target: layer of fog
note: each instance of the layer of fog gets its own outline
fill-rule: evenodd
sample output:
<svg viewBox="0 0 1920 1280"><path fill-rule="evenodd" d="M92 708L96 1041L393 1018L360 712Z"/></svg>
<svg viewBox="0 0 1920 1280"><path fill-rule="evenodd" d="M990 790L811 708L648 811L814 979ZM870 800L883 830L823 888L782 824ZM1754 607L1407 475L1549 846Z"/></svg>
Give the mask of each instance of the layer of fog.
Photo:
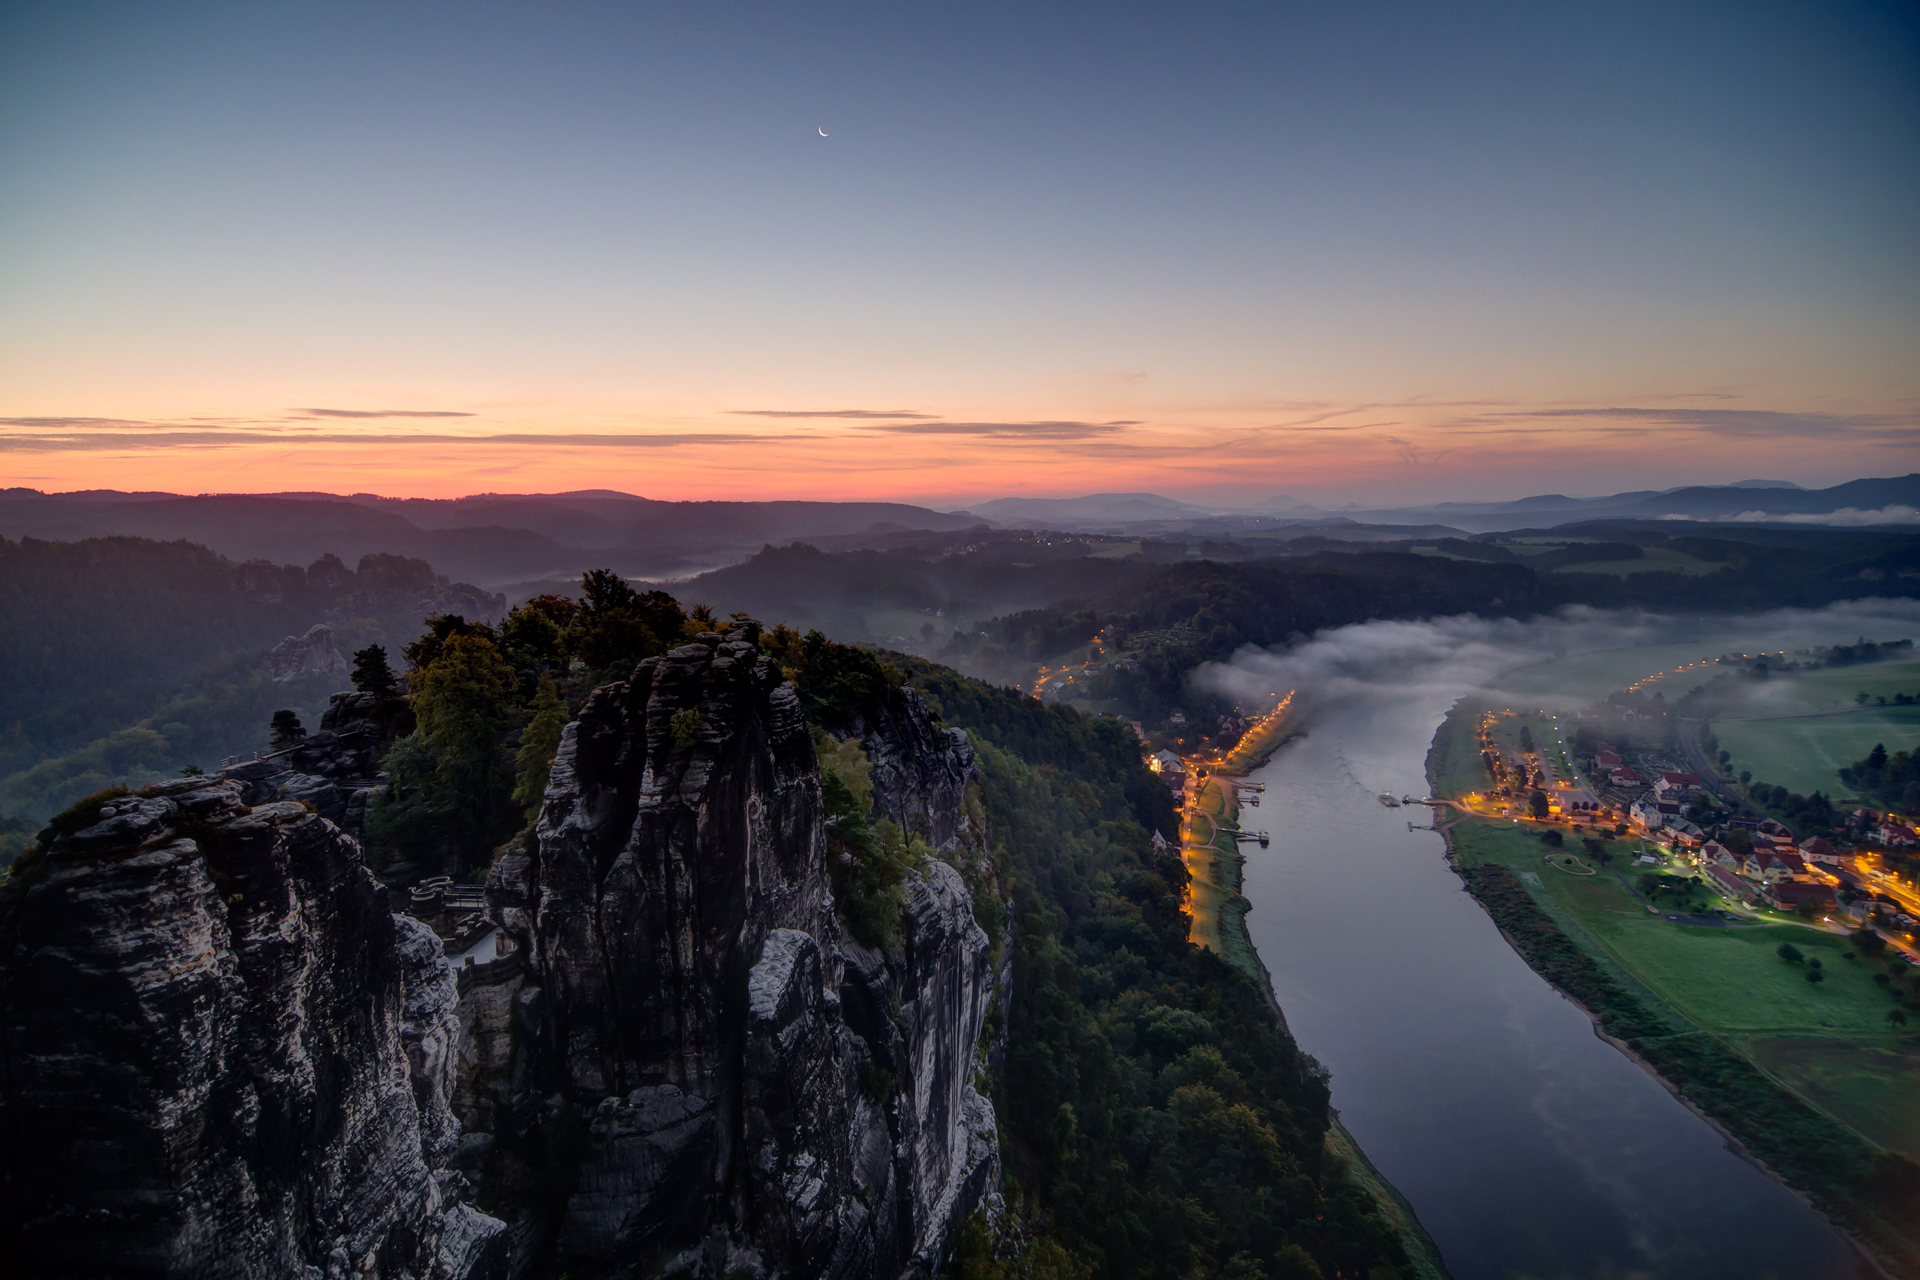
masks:
<svg viewBox="0 0 1920 1280"><path fill-rule="evenodd" d="M1879 642L1920 636L1920 600L1874 598L1838 603L1819 610L1784 609L1755 614L1681 618L1644 612L1568 607L1551 616L1519 620L1460 615L1420 621L1374 621L1324 631L1301 643L1267 650L1246 647L1225 663L1207 663L1194 674L1195 685L1249 710L1270 708L1276 697L1297 689L1307 710L1358 697L1392 697L1447 706L1472 689L1500 690L1502 677L1536 663L1596 651L1685 643L1701 644L1701 657L1731 651L1757 652L1851 643L1862 637ZM1551 694L1532 686L1519 698L1528 705L1567 710L1590 701L1589 697ZM1669 698L1693 686L1690 680L1666 691Z"/></svg>
<svg viewBox="0 0 1920 1280"><path fill-rule="evenodd" d="M1827 513L1778 513L1761 510L1749 510L1731 516L1711 515L1665 514L1657 518L1668 521L1719 523L1773 523L1804 524L1837 527L1866 527L1920 523L1920 509L1905 504L1891 504L1878 509L1841 508Z"/></svg>

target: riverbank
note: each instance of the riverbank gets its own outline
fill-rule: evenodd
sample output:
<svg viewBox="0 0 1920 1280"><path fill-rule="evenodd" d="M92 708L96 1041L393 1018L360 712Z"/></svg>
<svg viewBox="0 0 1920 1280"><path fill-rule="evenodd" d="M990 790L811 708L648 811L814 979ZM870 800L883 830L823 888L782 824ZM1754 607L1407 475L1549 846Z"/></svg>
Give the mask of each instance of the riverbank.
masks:
<svg viewBox="0 0 1920 1280"><path fill-rule="evenodd" d="M1754 951L1754 939L1664 922L1625 900L1608 877L1550 879L1537 873L1548 851L1508 823L1468 818L1437 824L1446 840L1450 863L1514 949L1533 969L1587 1014L1599 1034L1656 1077L1678 1098L1722 1133L1743 1156L1814 1206L1885 1273L1920 1276L1920 1230L1907 1187L1911 1161L1880 1149L1761 1070L1732 1040L1700 1022L1658 986L1663 971L1622 962L1648 951L1650 930L1669 948L1689 949L1678 971L1697 973L1730 950ZM1437 730L1426 762L1429 786L1437 797L1458 796L1474 785L1459 748L1471 739L1460 723L1464 700ZM1782 990L1797 1000L1813 999L1817 988L1793 972ZM1850 982L1848 963L1836 943L1831 961L1836 979ZM1782 976L1749 963L1761 981ZM1593 931L1608 930L1612 947ZM1737 987L1744 999L1752 982Z"/></svg>
<svg viewBox="0 0 1920 1280"><path fill-rule="evenodd" d="M1244 859L1238 848L1238 795L1230 780L1216 773L1203 780L1182 813L1182 857L1189 874L1187 903L1192 941L1215 952L1264 985L1266 976L1253 950L1244 920L1251 905L1242 893Z"/></svg>
<svg viewBox="0 0 1920 1280"><path fill-rule="evenodd" d="M1276 1018L1284 1028L1288 1023L1272 987L1271 977L1255 949L1245 920L1252 904L1243 894L1245 856L1239 852L1240 776L1267 763L1276 749L1295 735L1283 724L1291 693L1274 715L1259 723L1202 782L1182 813L1182 858L1189 872L1188 905L1192 941L1215 952L1258 984ZM1330 1167L1367 1192L1396 1232L1409 1258L1409 1280L1450 1280L1436 1244L1419 1221L1410 1203L1380 1174L1336 1117L1326 1136L1326 1152Z"/></svg>
<svg viewBox="0 0 1920 1280"><path fill-rule="evenodd" d="M1182 812L1181 855L1190 875L1187 904L1192 941L1219 954L1266 986L1266 973L1253 949L1244 920L1251 905L1242 893L1244 859L1238 843L1240 804L1237 780L1265 764L1280 746L1300 735L1289 721L1295 695L1291 690L1271 712L1254 721L1219 762L1210 765Z"/></svg>

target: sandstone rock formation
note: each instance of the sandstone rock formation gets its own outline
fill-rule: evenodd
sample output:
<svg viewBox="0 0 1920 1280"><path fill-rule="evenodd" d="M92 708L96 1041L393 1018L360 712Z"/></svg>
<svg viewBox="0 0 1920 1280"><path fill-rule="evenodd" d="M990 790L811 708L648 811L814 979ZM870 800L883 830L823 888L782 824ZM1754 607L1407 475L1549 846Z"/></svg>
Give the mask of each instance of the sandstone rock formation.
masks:
<svg viewBox="0 0 1920 1280"><path fill-rule="evenodd" d="M504 1275L508 1247L502 1224L463 1201L464 1180L447 1166L458 1135L448 1104L455 1044L453 977L430 932L389 912L386 893L361 864L357 844L297 802L244 806L239 784L215 777L161 784L88 813L0 887L0 1242L13 1275L332 1278L365 1275L484 1280Z"/></svg>
<svg viewBox="0 0 1920 1280"><path fill-rule="evenodd" d="M288 636L271 650L270 659L274 681L281 682L313 677L340 680L346 677L349 670L347 662L334 644L332 627L325 623L319 623L310 628L303 637Z"/></svg>
<svg viewBox="0 0 1920 1280"><path fill-rule="evenodd" d="M486 888L490 914L505 936L501 957L454 972L445 951L475 945L471 917L448 944L421 922L397 916L353 836L377 779L378 746L404 730L405 707L361 694L336 694L319 731L289 754L79 807L0 889L0 1255L23 1274L495 1280L539 1274L922 1278L936 1272L963 1217L992 1192L999 1170L993 1110L974 1085L990 1054L981 1037L1005 982L1006 938L989 939L972 917L977 894L995 895L965 735L943 731L912 690L896 690L853 723L872 775L875 811L927 842L884 951L856 943L835 913L818 760L798 696L741 624L640 664L630 679L595 691L565 732L538 822L499 853Z"/></svg>
<svg viewBox="0 0 1920 1280"><path fill-rule="evenodd" d="M357 840L364 840L368 809L384 783L379 759L394 739L413 730L413 716L404 700L361 692L333 693L317 730L289 751L227 767L224 776L243 785L242 800L254 805L279 799L303 802ZM376 865L375 870L383 875L390 869Z"/></svg>
<svg viewBox="0 0 1920 1280"><path fill-rule="evenodd" d="M959 1221L992 1186L999 1166L991 1106L972 1088L977 1046L993 992L989 940L973 920L963 875L938 860L911 878L899 949L889 956L860 948L836 922L828 880L817 763L798 699L743 625L643 662L629 681L597 690L565 734L533 837L506 850L488 882L493 913L525 953L526 986L517 999L524 1050L512 1113L530 1117L525 1130L497 1136L526 1150L566 1112L590 1117L571 1189L551 1219L527 1229L576 1273L662 1268L695 1275L892 1276L932 1271ZM973 760L963 738L940 732L917 699L906 699L868 734L878 796L897 820L938 837L953 855L970 832L963 799Z"/></svg>

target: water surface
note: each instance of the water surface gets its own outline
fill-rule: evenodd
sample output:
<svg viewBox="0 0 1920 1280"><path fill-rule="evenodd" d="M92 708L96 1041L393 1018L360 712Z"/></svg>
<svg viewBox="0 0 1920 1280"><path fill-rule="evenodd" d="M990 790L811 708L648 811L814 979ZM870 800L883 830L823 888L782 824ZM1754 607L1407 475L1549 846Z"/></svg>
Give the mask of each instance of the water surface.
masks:
<svg viewBox="0 0 1920 1280"><path fill-rule="evenodd" d="M1245 846L1249 928L1298 1041L1333 1070L1334 1106L1369 1157L1412 1203L1457 1280L1518 1277L1657 1277L1819 1280L1860 1275L1848 1245L1799 1199L1729 1151L1723 1138L1627 1057L1596 1037L1588 1017L1524 965L1445 862L1441 836L1406 826L1427 821L1425 809L1385 809L1376 793L1425 795L1424 758L1433 733L1457 692L1429 688L1349 696L1315 715L1308 737L1285 748L1253 778L1268 785L1260 808L1243 811L1243 825L1272 832L1272 847Z"/></svg>

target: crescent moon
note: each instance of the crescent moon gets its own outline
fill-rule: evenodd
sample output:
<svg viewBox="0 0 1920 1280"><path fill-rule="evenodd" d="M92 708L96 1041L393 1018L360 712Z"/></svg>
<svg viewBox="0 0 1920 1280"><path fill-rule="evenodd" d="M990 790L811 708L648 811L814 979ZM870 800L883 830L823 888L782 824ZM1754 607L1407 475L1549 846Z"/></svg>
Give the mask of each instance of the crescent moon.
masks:
<svg viewBox="0 0 1920 1280"><path fill-rule="evenodd" d="M822 126L818 130L820 137L827 137L830 135Z"/></svg>

